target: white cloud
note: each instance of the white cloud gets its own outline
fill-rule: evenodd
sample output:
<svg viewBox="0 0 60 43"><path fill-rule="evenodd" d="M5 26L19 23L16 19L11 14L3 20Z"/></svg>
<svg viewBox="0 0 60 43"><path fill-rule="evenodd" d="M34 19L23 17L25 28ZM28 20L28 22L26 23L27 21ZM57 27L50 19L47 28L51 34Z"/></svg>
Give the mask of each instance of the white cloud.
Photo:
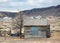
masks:
<svg viewBox="0 0 60 43"><path fill-rule="evenodd" d="M26 3L26 4L33 5L35 4L35 1L33 0L27 0Z"/></svg>
<svg viewBox="0 0 60 43"><path fill-rule="evenodd" d="M0 0L0 10L2 8L10 9L8 10L12 9L13 11L14 9L17 10L17 9L24 10L35 8L38 8L47 7L60 4L60 1L58 0L27 0L23 1L11 0ZM2 1L4 3L1 4Z"/></svg>
<svg viewBox="0 0 60 43"><path fill-rule="evenodd" d="M32 6L37 6L44 5L49 3L49 4L53 3L54 0L27 0L24 4ZM22 3L23 3L23 2L22 1Z"/></svg>
<svg viewBox="0 0 60 43"><path fill-rule="evenodd" d="M54 1L56 0L27 0L24 2L25 1L19 2L21 1L17 2L19 1L15 2L9 2L9 5L15 7L15 6L17 7L21 6L19 7L28 6L39 7L43 6L47 4L47 6L52 5L57 2Z"/></svg>
<svg viewBox="0 0 60 43"><path fill-rule="evenodd" d="M20 12L17 10L9 10L5 9L7 10L0 10L0 11L11 12Z"/></svg>
<svg viewBox="0 0 60 43"><path fill-rule="evenodd" d="M0 2L7 2L9 0L0 0Z"/></svg>
<svg viewBox="0 0 60 43"><path fill-rule="evenodd" d="M44 2L44 0L27 0L24 2L10 2L10 5L13 6L23 6L27 5L28 7L28 5L32 6L36 6L39 5L39 4Z"/></svg>
<svg viewBox="0 0 60 43"><path fill-rule="evenodd" d="M9 2L10 6L21 6L25 3L21 2L10 2L10 4Z"/></svg>

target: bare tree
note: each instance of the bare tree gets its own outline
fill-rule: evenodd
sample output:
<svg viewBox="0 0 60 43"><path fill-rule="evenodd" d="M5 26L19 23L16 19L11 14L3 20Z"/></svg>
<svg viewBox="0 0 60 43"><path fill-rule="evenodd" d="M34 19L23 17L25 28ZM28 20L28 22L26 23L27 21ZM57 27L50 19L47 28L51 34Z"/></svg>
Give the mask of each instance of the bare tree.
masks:
<svg viewBox="0 0 60 43"><path fill-rule="evenodd" d="M14 19L13 23L14 22L13 28L18 29L20 29L20 39L22 34L21 32L23 25L23 13L21 12L19 12Z"/></svg>

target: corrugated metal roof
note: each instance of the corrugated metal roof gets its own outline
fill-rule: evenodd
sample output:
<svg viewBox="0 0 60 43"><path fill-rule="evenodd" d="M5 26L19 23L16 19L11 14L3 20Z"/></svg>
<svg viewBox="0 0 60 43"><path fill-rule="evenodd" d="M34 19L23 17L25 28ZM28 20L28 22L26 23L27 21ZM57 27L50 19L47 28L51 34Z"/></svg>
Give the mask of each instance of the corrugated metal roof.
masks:
<svg viewBox="0 0 60 43"><path fill-rule="evenodd" d="M48 20L46 19L24 19L23 23L24 22L23 24L26 25L49 25L48 22Z"/></svg>

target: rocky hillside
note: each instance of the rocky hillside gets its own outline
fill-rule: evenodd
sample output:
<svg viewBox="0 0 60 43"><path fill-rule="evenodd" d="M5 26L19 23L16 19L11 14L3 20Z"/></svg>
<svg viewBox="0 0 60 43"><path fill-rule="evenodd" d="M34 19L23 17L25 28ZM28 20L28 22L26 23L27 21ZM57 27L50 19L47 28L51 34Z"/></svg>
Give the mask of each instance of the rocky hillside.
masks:
<svg viewBox="0 0 60 43"><path fill-rule="evenodd" d="M19 13L13 12L4 12L0 11L0 17L5 17L6 16L10 17L14 17Z"/></svg>
<svg viewBox="0 0 60 43"><path fill-rule="evenodd" d="M60 16L60 5L56 6L53 6L45 8L35 8L31 10L27 10L23 11L24 14L29 16L33 16L40 15L43 17L52 16L58 16L56 17Z"/></svg>

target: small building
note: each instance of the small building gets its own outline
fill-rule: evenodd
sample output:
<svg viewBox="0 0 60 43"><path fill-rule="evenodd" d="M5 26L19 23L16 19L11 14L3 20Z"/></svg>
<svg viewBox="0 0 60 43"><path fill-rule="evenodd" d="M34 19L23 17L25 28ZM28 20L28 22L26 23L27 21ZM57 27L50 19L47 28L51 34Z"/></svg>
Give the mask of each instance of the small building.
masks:
<svg viewBox="0 0 60 43"><path fill-rule="evenodd" d="M48 24L48 20L46 19L40 18L42 19L34 19L28 18L30 19L24 19L23 24L22 33L24 34L24 38L45 38L50 37L50 25Z"/></svg>

